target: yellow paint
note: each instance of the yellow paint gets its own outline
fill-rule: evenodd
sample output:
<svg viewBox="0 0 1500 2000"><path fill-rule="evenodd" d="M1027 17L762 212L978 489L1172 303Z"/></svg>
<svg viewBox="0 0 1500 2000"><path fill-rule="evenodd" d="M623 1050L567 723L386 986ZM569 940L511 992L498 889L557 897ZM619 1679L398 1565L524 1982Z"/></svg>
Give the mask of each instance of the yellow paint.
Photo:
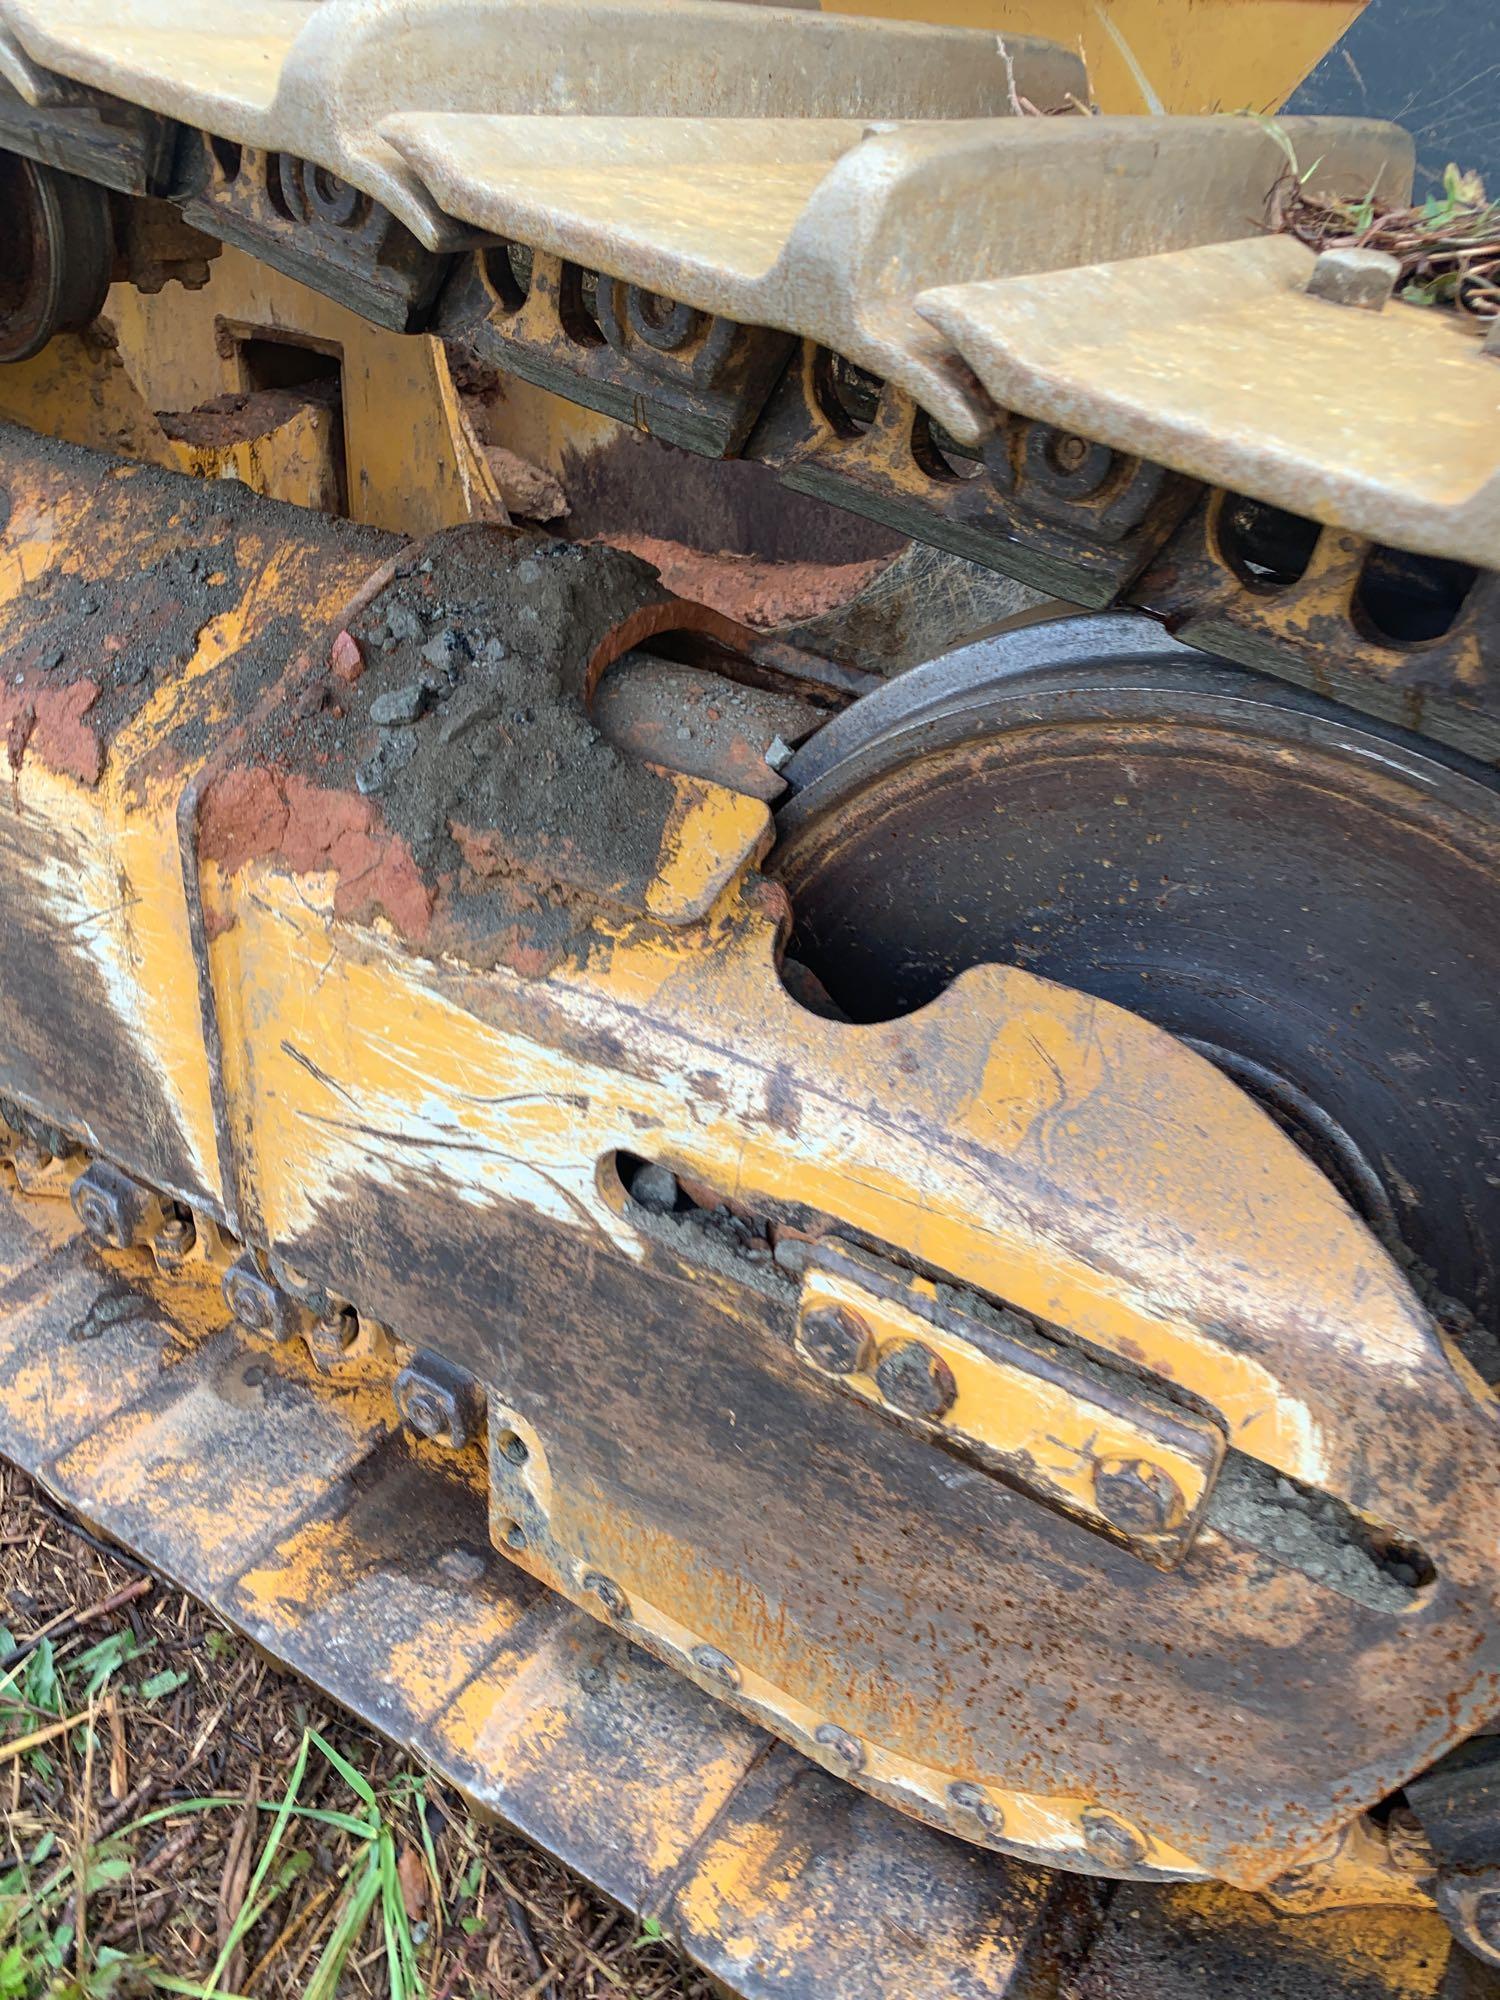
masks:
<svg viewBox="0 0 1500 2000"><path fill-rule="evenodd" d="M336 413L325 404L308 401L297 406L290 414L254 436L232 438L224 444L192 443L182 439L169 439L178 469L195 478L235 478L256 492L324 512L339 512L340 499L337 466L341 444Z"/></svg>
<svg viewBox="0 0 1500 2000"><path fill-rule="evenodd" d="M806 1274L798 1318L830 1307L851 1310L870 1327L874 1336L868 1367L830 1380L873 1404L896 1410L883 1396L874 1374L880 1357L890 1349L914 1340L934 1354L950 1369L957 1395L938 1427L945 1436L974 1444L1006 1461L1021 1483L1083 1515L1092 1524L1113 1534L1095 1499L1095 1478L1101 1467L1122 1463L1150 1465L1171 1480L1181 1498L1165 1527L1174 1532L1199 1511L1224 1455L1223 1439L1210 1424L1185 1412L1166 1416L1139 1398L1137 1410L1127 1415L1090 1392L1085 1377L1066 1385L1038 1372L1006 1363L930 1318L877 1294L846 1273L813 1268ZM1127 1538L1156 1560L1175 1561L1185 1552L1185 1539L1170 1531L1166 1536L1134 1535ZM912 1286L912 1305L919 1307L925 1286ZM1177 1442L1187 1434L1197 1450Z"/></svg>
<svg viewBox="0 0 1500 2000"><path fill-rule="evenodd" d="M760 801L704 780L673 774L676 805L668 826L656 877L648 889L645 901L651 914L664 923L681 923L705 914L723 890L743 869L746 859L759 859L770 846L773 831L769 807Z"/></svg>
<svg viewBox="0 0 1500 2000"><path fill-rule="evenodd" d="M710 939L694 932L681 946L640 925L618 937L605 967L529 984L500 969L477 985L329 924L316 885L255 868L240 888L216 886L236 920L213 946L214 979L233 1051L228 1081L274 1234L300 1231L309 1194L354 1172L387 1175L393 1160L574 1222L620 1244L631 1234L596 1188L598 1159L654 1130L667 1162L754 1208L770 1197L807 1203L1198 1395L1223 1418L1235 1445L1314 1485L1340 1476L1311 1397L1294 1390L1295 1355L1255 1349L1254 1320L1295 1310L1311 1351L1325 1341L1399 1377L1434 1350L1424 1320L1404 1286L1319 1174L1210 1066L1134 1019L1005 967L977 967L916 1017L867 1029L820 1021L791 1003L771 974L773 915L730 898ZM1044 991L1057 1018L1050 1061L1022 1066L1003 1094L991 1053L1008 1020L1033 1017ZM1134 1284L1070 1243L1065 1187L1085 1206L1107 1205L1122 1218L1118 1255L1141 1264ZM1235 1344L1170 1308L1171 1295L1208 1284L1252 1325ZM796 1141L765 1119L766 1092L777 1073L802 1080ZM886 1115L901 1064L922 1081L895 1143ZM573 1051L605 1030L629 1053L629 1068L611 1072ZM1071 1037L1078 1094L1060 1105L1054 1070ZM1039 1233L1031 1204L1047 1185L1057 1226ZM528 1037L505 1026L512 993L533 1029ZM721 1088L713 1100L697 1096L693 1077L711 1068ZM286 1049L316 1047L322 1083Z"/></svg>
<svg viewBox="0 0 1500 2000"><path fill-rule="evenodd" d="M1087 67L1093 101L1106 113L1275 111L1358 17L1369 0L824 0L825 11L925 20L1016 35L1035 35L1080 52Z"/></svg>
<svg viewBox="0 0 1500 2000"><path fill-rule="evenodd" d="M343 437L351 518L418 536L475 518L505 518L498 490L458 403L442 342L430 337L401 335L375 327L333 302L227 246L211 266L208 286L190 293L173 286L154 296L116 285L106 302L105 317L114 326L125 367L150 411L182 411L249 387L239 340L283 337L341 358Z"/></svg>

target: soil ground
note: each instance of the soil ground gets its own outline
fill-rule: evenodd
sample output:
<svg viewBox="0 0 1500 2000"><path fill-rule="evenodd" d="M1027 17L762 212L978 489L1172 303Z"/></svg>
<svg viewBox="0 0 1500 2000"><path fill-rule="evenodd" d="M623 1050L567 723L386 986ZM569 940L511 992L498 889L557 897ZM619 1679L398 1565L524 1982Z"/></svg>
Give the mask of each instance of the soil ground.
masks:
<svg viewBox="0 0 1500 2000"><path fill-rule="evenodd" d="M160 1992L276 2000L417 2000L709 2000L710 1986L661 1939L525 1840L475 1819L453 1791L126 1556L91 1539L22 1474L0 1468L0 2000L114 2000Z"/></svg>

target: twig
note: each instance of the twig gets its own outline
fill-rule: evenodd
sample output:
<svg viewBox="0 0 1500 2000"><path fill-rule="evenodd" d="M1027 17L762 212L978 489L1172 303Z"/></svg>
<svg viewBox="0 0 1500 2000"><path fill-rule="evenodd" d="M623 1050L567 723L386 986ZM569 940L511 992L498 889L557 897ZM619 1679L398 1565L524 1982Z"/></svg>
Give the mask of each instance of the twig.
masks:
<svg viewBox="0 0 1500 2000"><path fill-rule="evenodd" d="M527 1914L519 1898L507 1892L503 1898L508 1918L519 1941L534 1983L531 1992L538 1995L550 1987L552 1975L542 1960Z"/></svg>
<svg viewBox="0 0 1500 2000"><path fill-rule="evenodd" d="M8 1671L26 1657L45 1639L56 1639L70 1634L149 1592L155 1585L150 1575L143 1575L81 1611L59 1613L27 1638L17 1643L0 1661L0 1672Z"/></svg>

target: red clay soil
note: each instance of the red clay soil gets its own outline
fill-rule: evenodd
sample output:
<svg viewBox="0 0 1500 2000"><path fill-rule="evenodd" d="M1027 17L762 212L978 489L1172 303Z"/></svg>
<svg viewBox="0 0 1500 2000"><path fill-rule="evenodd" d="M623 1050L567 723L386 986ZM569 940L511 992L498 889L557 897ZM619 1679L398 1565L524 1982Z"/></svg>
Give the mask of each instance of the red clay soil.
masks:
<svg viewBox="0 0 1500 2000"><path fill-rule="evenodd" d="M885 556L839 566L805 561L773 561L732 553L710 553L652 535L610 534L609 544L637 555L657 567L664 585L683 599L708 605L752 628L762 630L815 617L843 605L888 565Z"/></svg>

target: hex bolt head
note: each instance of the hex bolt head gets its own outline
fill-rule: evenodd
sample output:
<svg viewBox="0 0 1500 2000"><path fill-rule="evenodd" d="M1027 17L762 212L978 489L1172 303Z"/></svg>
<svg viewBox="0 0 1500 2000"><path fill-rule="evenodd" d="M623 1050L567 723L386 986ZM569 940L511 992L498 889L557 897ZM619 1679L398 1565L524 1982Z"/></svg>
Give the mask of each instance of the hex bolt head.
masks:
<svg viewBox="0 0 1500 2000"><path fill-rule="evenodd" d="M160 1217L160 1200L152 1191L105 1162L95 1161L71 1184L70 1201L87 1235L103 1248L128 1249L146 1240Z"/></svg>
<svg viewBox="0 0 1500 2000"><path fill-rule="evenodd" d="M738 1690L741 1685L741 1674L734 1662L719 1649L705 1643L693 1648L691 1657L696 1667L703 1673L731 1691Z"/></svg>
<svg viewBox="0 0 1500 2000"><path fill-rule="evenodd" d="M310 1354L320 1369L327 1369L343 1361L358 1337L359 1327L357 1314L351 1306L332 1307L306 1327L305 1339Z"/></svg>
<svg viewBox="0 0 1500 2000"><path fill-rule="evenodd" d="M829 1752L838 1764L852 1773L862 1769L865 1761L864 1747L859 1739L837 1725L825 1723L818 1726L814 1733L815 1741Z"/></svg>
<svg viewBox="0 0 1500 2000"><path fill-rule="evenodd" d="M170 1273L181 1269L195 1247L197 1239L196 1228L191 1214L184 1210L175 1210L168 1213L151 1240L151 1250L158 1266L162 1271Z"/></svg>
<svg viewBox="0 0 1500 2000"><path fill-rule="evenodd" d="M866 1369L873 1352L873 1340L867 1323L856 1311L840 1306L825 1306L810 1312L802 1322L798 1336L801 1347L816 1365L834 1374L845 1375Z"/></svg>
<svg viewBox="0 0 1500 2000"><path fill-rule="evenodd" d="M1182 1520L1184 1509L1183 1497L1175 1481L1164 1470L1143 1459L1102 1459L1095 1468L1093 1483L1095 1500L1104 1519L1122 1532L1138 1535L1162 1534Z"/></svg>
<svg viewBox="0 0 1500 2000"><path fill-rule="evenodd" d="M1140 1864L1147 1852L1147 1842L1135 1828L1103 1809L1091 1807L1083 1811L1080 1822L1086 1847L1095 1860L1108 1870L1117 1871L1132 1869Z"/></svg>
<svg viewBox="0 0 1500 2000"><path fill-rule="evenodd" d="M982 1786L968 1781L957 1781L949 1785L947 1795L951 1811L960 1822L976 1825L987 1835L998 1837L1004 1830L1003 1813Z"/></svg>
<svg viewBox="0 0 1500 2000"><path fill-rule="evenodd" d="M956 1400L957 1388L953 1374L941 1357L920 1341L904 1341L885 1348L876 1366L875 1380L883 1398L895 1408L912 1417L934 1420L942 1417Z"/></svg>
<svg viewBox="0 0 1500 2000"><path fill-rule="evenodd" d="M289 1339L300 1328L300 1315L295 1302L262 1271L253 1253L246 1251L224 1273L222 1285L225 1301L236 1321L251 1332L268 1337L279 1343Z"/></svg>
<svg viewBox="0 0 1500 2000"><path fill-rule="evenodd" d="M613 1580L599 1572L591 1571L584 1574L581 1580L581 1586L584 1592L594 1598L610 1618L621 1621L628 1621L630 1616L630 1606L628 1598L622 1588Z"/></svg>
<svg viewBox="0 0 1500 2000"><path fill-rule="evenodd" d="M437 1354L422 1350L397 1375L392 1389L398 1413L410 1430L452 1450L463 1450L476 1434L481 1420L479 1400L472 1376Z"/></svg>

